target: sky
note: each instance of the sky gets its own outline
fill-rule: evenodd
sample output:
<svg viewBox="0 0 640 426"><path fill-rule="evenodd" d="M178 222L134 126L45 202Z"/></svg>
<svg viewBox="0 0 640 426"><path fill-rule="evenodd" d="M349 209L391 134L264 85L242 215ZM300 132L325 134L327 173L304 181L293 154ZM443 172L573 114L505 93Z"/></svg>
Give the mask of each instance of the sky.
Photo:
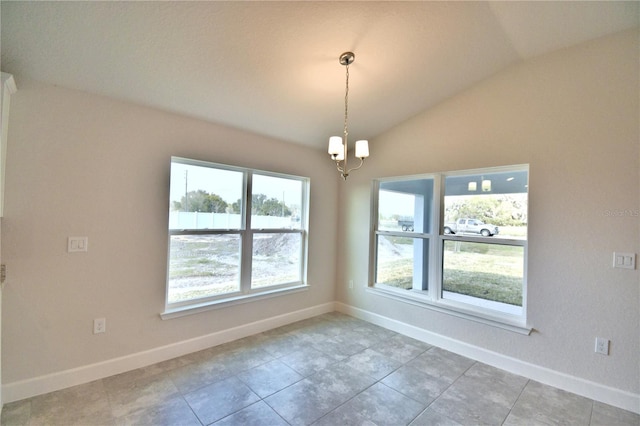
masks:
<svg viewBox="0 0 640 426"><path fill-rule="evenodd" d="M180 201L186 192L196 191L200 189L208 193L220 195L228 204L233 203L242 198L243 173L231 170L224 170L207 167L171 162L171 178L170 201ZM299 206L301 198L301 181L254 174L253 183L253 194L264 194L269 198L284 199L286 206Z"/></svg>

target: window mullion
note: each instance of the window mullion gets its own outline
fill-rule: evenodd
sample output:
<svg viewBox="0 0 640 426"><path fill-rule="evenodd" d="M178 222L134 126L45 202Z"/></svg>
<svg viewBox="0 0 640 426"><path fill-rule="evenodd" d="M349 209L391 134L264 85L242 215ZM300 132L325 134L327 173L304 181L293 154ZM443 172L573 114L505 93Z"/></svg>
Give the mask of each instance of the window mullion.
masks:
<svg viewBox="0 0 640 426"><path fill-rule="evenodd" d="M251 171L244 172L244 196L245 200L243 209L244 229L242 233L241 264L241 278L240 286L241 292L246 294L250 292L251 288L252 255L253 249L253 232L251 228L252 194L252 175Z"/></svg>
<svg viewBox="0 0 640 426"><path fill-rule="evenodd" d="M429 260L430 264L429 273L429 280L430 284L428 290L429 297L432 301L436 301L440 299L442 292L442 267L443 263L442 248L442 243L440 234L444 221L444 181L439 174L433 176L434 182L433 207L433 221L432 228L434 236L430 241L430 255Z"/></svg>

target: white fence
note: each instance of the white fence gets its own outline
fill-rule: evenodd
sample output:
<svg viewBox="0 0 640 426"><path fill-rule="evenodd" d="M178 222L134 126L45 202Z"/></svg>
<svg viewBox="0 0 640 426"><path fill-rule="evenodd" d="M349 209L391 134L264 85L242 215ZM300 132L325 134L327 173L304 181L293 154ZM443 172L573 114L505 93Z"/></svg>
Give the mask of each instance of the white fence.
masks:
<svg viewBox="0 0 640 426"><path fill-rule="evenodd" d="M171 211L169 219L169 229L240 229L241 223L241 214L222 213L182 212ZM277 228L284 229L299 228L300 222L293 221L291 216L285 217L251 215L252 228L256 229L265 228Z"/></svg>

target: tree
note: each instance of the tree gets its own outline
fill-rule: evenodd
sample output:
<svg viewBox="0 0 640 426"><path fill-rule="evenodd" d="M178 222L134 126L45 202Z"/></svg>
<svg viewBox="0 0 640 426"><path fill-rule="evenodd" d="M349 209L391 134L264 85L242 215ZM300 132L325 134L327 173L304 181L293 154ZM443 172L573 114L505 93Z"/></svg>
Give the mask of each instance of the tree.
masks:
<svg viewBox="0 0 640 426"><path fill-rule="evenodd" d="M283 217L292 215L290 209L279 200L275 198L271 198L267 199L267 196L263 194L254 194L252 197L252 214L264 216L281 216Z"/></svg>
<svg viewBox="0 0 640 426"><path fill-rule="evenodd" d="M241 205L241 201L239 198L238 200L230 205L230 206L231 213L240 214L241 212L241 208L240 210Z"/></svg>
<svg viewBox="0 0 640 426"><path fill-rule="evenodd" d="M252 206L251 213L252 215L267 216L275 216L282 217L291 216L292 212L283 202L275 198L269 198L264 194L252 194ZM232 213L240 213L241 200L240 199L230 205Z"/></svg>
<svg viewBox="0 0 640 426"><path fill-rule="evenodd" d="M179 202L174 201L173 206L174 210L178 210L192 212L203 212L222 213L226 212L228 204L219 196L215 194L210 194L203 190L198 190L196 191L191 191L186 194L186 199L184 195Z"/></svg>
<svg viewBox="0 0 640 426"><path fill-rule="evenodd" d="M485 195L452 197L446 202L445 209L445 222L453 222L460 218L470 218L477 219L494 224L498 226L521 226L527 222L526 211L527 206L524 198L516 194L503 194L499 195Z"/></svg>

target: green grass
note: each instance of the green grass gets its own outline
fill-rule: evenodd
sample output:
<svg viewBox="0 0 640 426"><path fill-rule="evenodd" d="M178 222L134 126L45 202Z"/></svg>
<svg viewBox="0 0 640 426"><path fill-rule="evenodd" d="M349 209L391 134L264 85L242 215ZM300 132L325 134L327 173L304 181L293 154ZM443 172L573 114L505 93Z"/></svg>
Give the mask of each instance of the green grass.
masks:
<svg viewBox="0 0 640 426"><path fill-rule="evenodd" d="M413 259L400 259L381 263L378 267L377 281L394 287L405 289L411 289L413 281L413 272L412 267L413 263Z"/></svg>
<svg viewBox="0 0 640 426"><path fill-rule="evenodd" d="M472 273L453 269L451 270L445 270L443 275L443 290L471 296L483 299L495 301L518 306L522 306L522 280L508 277L500 274L482 273Z"/></svg>
<svg viewBox="0 0 640 426"><path fill-rule="evenodd" d="M497 245L463 242L446 241L443 268L443 290L514 305L522 306L523 248L518 246Z"/></svg>
<svg viewBox="0 0 640 426"><path fill-rule="evenodd" d="M463 242L446 241L445 246L443 266L443 290L513 305L522 306L523 257L523 247ZM411 289L413 278L413 258L399 258L379 262L377 274L377 282L403 289Z"/></svg>

